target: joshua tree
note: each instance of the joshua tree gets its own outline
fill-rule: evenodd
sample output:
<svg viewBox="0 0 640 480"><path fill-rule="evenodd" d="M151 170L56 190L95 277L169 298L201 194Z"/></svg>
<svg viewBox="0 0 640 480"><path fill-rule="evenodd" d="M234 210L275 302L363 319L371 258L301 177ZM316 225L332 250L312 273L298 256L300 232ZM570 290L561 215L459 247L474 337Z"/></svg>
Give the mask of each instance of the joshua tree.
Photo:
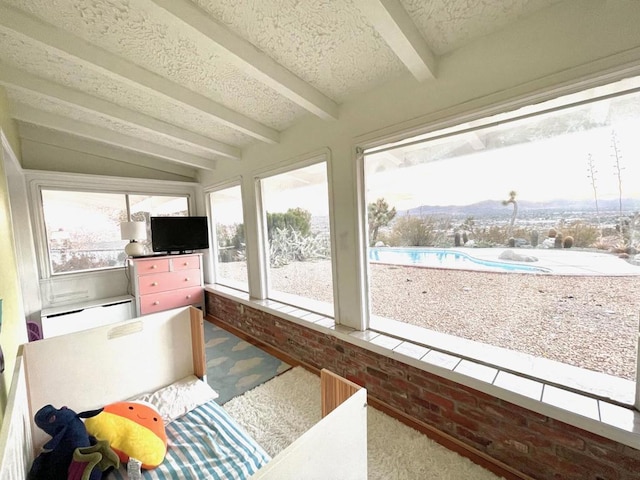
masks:
<svg viewBox="0 0 640 480"><path fill-rule="evenodd" d="M588 173L587 177L590 179L594 195L595 204L596 212L596 217L598 226L598 230L600 233L600 237L602 237L602 233L601 226L598 200L596 182L596 177L597 171L591 154L588 154L588 167L587 169Z"/></svg>
<svg viewBox="0 0 640 480"><path fill-rule="evenodd" d="M501 202L505 206L512 204L513 206L513 210L507 234L507 238L511 238L513 228L516 218L518 210L517 202L515 199L517 193L513 190L509 192L509 199Z"/></svg>
<svg viewBox="0 0 640 480"><path fill-rule="evenodd" d="M395 207L389 209L389 205L383 198L379 198L374 202L368 205L369 242L372 247L376 243L379 231L379 229L389 224L393 219L397 213Z"/></svg>

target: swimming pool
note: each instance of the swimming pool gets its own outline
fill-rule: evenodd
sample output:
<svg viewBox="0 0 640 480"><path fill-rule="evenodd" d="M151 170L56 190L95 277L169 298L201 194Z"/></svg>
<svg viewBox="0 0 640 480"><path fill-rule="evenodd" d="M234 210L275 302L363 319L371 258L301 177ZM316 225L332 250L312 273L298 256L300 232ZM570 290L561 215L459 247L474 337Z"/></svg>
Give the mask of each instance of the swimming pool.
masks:
<svg viewBox="0 0 640 480"><path fill-rule="evenodd" d="M529 265L490 260L480 259L458 250L417 247L396 248L392 247L371 247L369 251L369 260L373 262L390 264L457 269L525 273L549 273L548 269Z"/></svg>

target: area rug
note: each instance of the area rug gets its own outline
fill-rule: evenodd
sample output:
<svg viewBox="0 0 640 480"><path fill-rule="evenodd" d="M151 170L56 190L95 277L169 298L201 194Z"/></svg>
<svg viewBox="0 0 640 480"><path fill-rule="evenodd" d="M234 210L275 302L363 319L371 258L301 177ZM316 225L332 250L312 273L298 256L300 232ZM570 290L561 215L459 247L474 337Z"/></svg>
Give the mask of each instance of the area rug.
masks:
<svg viewBox="0 0 640 480"><path fill-rule="evenodd" d="M256 347L208 321L204 321L205 353L207 365L207 380L209 384L219 395L215 402L222 405L231 399L291 368L288 364Z"/></svg>
<svg viewBox="0 0 640 480"><path fill-rule="evenodd" d="M301 367L296 367L226 403L224 407L270 455L274 456L300 436L309 428L321 419L320 378ZM496 475L438 444L426 436L379 411L368 407L368 478L376 480L414 480L418 479L451 480L469 479L478 480L499 480Z"/></svg>

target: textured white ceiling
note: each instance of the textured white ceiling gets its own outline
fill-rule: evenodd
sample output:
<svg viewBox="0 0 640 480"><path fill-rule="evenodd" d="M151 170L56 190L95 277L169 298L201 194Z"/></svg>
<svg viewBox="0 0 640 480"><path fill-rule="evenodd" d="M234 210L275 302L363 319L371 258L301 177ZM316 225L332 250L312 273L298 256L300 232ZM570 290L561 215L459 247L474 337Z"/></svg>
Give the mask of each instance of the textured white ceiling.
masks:
<svg viewBox="0 0 640 480"><path fill-rule="evenodd" d="M191 167L208 168L198 159L241 157L241 149L256 141L278 142L279 133L309 114L331 119L349 97L410 73L409 66L369 14L369 6L387 3L378 0L175 0L81 0L0 0L0 85L6 87L13 113L21 122L56 128L39 120L34 111L81 123L105 130L105 138L116 133L168 149L165 159L175 150L198 158ZM560 0L391 0L402 7L420 36L418 47L431 53L435 59L500 29ZM195 9L198 20L210 21L202 31L189 24L190 11ZM103 110L94 113L84 100L87 95L100 100ZM149 125L159 121L171 128L155 132ZM225 152L221 156L206 141L217 142ZM28 74L29 82L16 81L16 76ZM175 161L189 164L188 156ZM141 113L148 122L139 125Z"/></svg>

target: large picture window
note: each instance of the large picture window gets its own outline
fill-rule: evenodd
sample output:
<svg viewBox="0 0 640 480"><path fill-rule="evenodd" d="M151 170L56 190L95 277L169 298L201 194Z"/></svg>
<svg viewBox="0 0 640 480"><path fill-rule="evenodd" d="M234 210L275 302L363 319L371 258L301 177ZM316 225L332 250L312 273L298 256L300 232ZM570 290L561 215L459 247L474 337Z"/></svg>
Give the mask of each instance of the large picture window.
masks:
<svg viewBox="0 0 640 480"><path fill-rule="evenodd" d="M156 215L188 215L188 200L187 196L133 195L113 193L77 191L42 188L41 193L49 266L52 275L59 274L120 267L124 266L126 256L124 249L127 241L121 239L120 224L126 220L147 221L147 251L151 251L150 244L149 217Z"/></svg>
<svg viewBox="0 0 640 480"><path fill-rule="evenodd" d="M516 351L521 359L532 357L551 361L559 369L535 374L561 374L563 364L632 382L637 379L637 336L640 314L640 170L640 95L637 80L629 80L535 107L539 112L524 111L434 133L365 152L364 169L368 225L368 273L372 329L397 333L397 323L421 328L420 339L446 351L458 348L457 354L473 355L472 350L449 340L459 338L498 348L494 352ZM504 362L504 368L518 368L513 356L497 355L480 359L485 362Z"/></svg>
<svg viewBox="0 0 640 480"><path fill-rule="evenodd" d="M262 201L268 247L268 297L295 305L333 317L333 291L327 171L326 161L261 179Z"/></svg>

